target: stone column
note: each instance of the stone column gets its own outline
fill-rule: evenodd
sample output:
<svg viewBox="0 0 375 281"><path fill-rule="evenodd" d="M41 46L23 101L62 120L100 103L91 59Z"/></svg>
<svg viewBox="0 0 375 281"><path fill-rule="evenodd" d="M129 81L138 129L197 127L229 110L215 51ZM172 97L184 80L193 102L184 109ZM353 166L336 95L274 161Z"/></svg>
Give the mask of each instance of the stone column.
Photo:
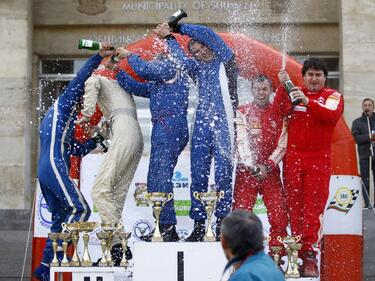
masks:
<svg viewBox="0 0 375 281"><path fill-rule="evenodd" d="M32 0L4 0L0 2L0 51L0 152L0 210L5 209L30 209L30 199L32 192L30 181L31 180L30 173L31 169L29 131L30 120L29 91L31 84L32 46L32 33L33 29L32 18Z"/></svg>
<svg viewBox="0 0 375 281"><path fill-rule="evenodd" d="M374 0L341 0L341 19L340 23L341 37L342 42L341 47L341 78L341 88L345 98L345 117L349 127L355 118L359 117L362 111L361 107L361 103L364 98L369 97L375 99L375 89L374 85L375 77L375 4Z"/></svg>

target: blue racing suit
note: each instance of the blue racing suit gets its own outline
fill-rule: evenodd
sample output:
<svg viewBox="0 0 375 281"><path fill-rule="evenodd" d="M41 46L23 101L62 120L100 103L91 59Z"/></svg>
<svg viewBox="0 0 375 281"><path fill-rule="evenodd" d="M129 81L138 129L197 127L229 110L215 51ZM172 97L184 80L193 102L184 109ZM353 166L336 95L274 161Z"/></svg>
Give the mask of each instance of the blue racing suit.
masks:
<svg viewBox="0 0 375 281"><path fill-rule="evenodd" d="M235 62L233 53L219 36L212 30L204 26L189 24L180 24L176 31L183 35L187 35L195 41L199 42L210 48L214 55L213 61L207 62L188 58L189 73L198 84L199 96L198 106L196 111L194 128L192 133L191 156L191 175L192 179L191 190L191 202L190 217L195 220L201 220L206 218L205 209L201 202L193 197L193 191L204 192L208 190L208 183L212 158L214 158L215 178L215 183L217 191L224 191L224 197L216 203L215 216L221 218L226 216L231 209L232 197L232 184L234 141L235 137L234 128L235 109L238 104L236 86L238 71ZM171 53L176 53L172 48Z"/></svg>
<svg viewBox="0 0 375 281"><path fill-rule="evenodd" d="M90 215L90 209L74 181L69 177L70 155L84 156L97 146L92 140L88 140L86 143L82 144L74 140L74 133L75 121L77 117L76 107L78 103L83 95L85 82L91 75L101 62L102 57L98 54L91 57L80 70L77 75L68 85L50 108L43 119L40 126L40 153L38 167L38 177L42 193L52 214L52 221L51 232L61 232L63 222L68 223L79 221L86 221ZM47 265L51 262L53 256L52 243L50 239L47 239L46 246L44 250L42 262Z"/></svg>
<svg viewBox="0 0 375 281"><path fill-rule="evenodd" d="M136 95L150 98L150 108L152 120L151 147L151 151L147 183L147 188L148 192L158 192L173 193L173 185L172 180L174 169L177 163L178 157L188 143L188 131L187 116L189 85L188 76L185 71L182 58L178 59L180 56L184 56L183 52L179 50L180 54L150 61L145 61L137 55L131 55L128 59L129 64L136 73L148 82L142 83L135 80L122 70L117 76L118 83L127 91ZM176 216L174 206L174 201L170 200L163 207L160 217L160 224L176 224ZM179 45L172 36L167 39L168 47Z"/></svg>

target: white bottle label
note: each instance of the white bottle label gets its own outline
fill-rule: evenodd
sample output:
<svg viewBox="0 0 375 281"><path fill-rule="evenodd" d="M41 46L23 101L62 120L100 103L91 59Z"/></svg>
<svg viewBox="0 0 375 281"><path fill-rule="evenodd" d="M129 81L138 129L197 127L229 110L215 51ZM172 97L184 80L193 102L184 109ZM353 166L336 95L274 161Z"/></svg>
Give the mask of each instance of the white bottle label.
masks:
<svg viewBox="0 0 375 281"><path fill-rule="evenodd" d="M176 17L181 14L181 11L179 10L177 11L171 16Z"/></svg>
<svg viewBox="0 0 375 281"><path fill-rule="evenodd" d="M93 41L91 40L82 40L82 46L84 47L91 48L93 45Z"/></svg>

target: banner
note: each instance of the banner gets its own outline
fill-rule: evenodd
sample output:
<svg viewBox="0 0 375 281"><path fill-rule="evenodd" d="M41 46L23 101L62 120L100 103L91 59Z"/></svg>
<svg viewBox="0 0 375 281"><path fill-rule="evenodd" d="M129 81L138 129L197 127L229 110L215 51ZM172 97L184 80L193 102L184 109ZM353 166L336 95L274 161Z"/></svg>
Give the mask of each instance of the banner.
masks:
<svg viewBox="0 0 375 281"><path fill-rule="evenodd" d="M330 182L330 191L324 214L323 234L333 234L356 235L362 235L362 199L361 180L358 176L342 175L332 175Z"/></svg>

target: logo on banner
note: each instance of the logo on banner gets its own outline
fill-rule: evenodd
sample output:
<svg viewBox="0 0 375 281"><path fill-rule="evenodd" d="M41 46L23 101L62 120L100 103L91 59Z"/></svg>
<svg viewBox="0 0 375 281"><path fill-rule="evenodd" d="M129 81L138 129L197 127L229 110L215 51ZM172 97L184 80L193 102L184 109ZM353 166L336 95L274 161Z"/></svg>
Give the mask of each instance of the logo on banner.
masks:
<svg viewBox="0 0 375 281"><path fill-rule="evenodd" d="M264 203L263 199L259 198L257 198L254 206L253 209L254 214L260 215L261 214L267 214L267 210L264 204Z"/></svg>
<svg viewBox="0 0 375 281"><path fill-rule="evenodd" d="M44 196L41 194L40 194L38 199L38 203L37 214L40 224L44 227L49 229L51 227L52 223L51 217L51 213L45 200Z"/></svg>
<svg viewBox="0 0 375 281"><path fill-rule="evenodd" d="M135 183L136 188L135 189L133 196L136 203L136 206L149 206L149 200L147 196L147 183Z"/></svg>
<svg viewBox="0 0 375 281"><path fill-rule="evenodd" d="M174 188L188 188L189 186L188 177L183 175L181 171L176 171L172 179L173 184Z"/></svg>
<svg viewBox="0 0 375 281"><path fill-rule="evenodd" d="M145 236L151 233L152 229L151 223L146 220L140 220L136 221L133 227L133 232L135 237L136 237L139 241L141 236Z"/></svg>
<svg viewBox="0 0 375 281"><path fill-rule="evenodd" d="M334 209L338 211L343 212L346 214L348 213L355 203L357 199L359 194L359 190L354 189L350 189L346 187L340 187L336 192L333 199L330 202L326 210L330 209Z"/></svg>
<svg viewBox="0 0 375 281"><path fill-rule="evenodd" d="M174 203L174 205L177 217L178 216L188 216L189 214L190 209L191 205L191 201L189 200L175 200Z"/></svg>

